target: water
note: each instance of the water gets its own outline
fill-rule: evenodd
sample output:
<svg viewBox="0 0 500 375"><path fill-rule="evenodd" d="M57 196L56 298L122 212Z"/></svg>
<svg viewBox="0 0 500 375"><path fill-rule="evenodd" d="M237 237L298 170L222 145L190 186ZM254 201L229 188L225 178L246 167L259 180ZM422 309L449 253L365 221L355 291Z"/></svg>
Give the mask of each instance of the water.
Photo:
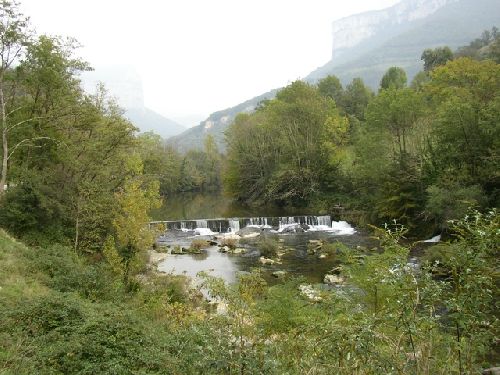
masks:
<svg viewBox="0 0 500 375"><path fill-rule="evenodd" d="M191 254L177 255L169 254L166 260L160 263L158 269L163 272L186 275L194 278L199 271L207 271L214 276L221 277L228 282L234 282L238 271L248 272L257 267L262 268L264 278L270 283L276 283L277 279L272 276L272 272L281 270L287 271L289 275L304 277L309 283L321 283L325 274L335 266L336 260L334 256L321 259L314 255L308 255L307 250L309 240L324 240L328 242L341 242L349 246L374 246L373 241L363 234L358 232L351 235L337 235L333 232L311 231L312 232L282 234L265 231L259 237L248 240L244 247L248 252L241 255L236 255L225 253L220 253L217 246L212 246L203 254ZM259 261L259 253L257 249L257 243L262 235L283 241L282 245L290 249L282 258L282 264L262 265ZM171 246L178 245L188 248L192 240L204 238L210 239L214 236L200 236L190 232L169 231L162 241Z"/></svg>
<svg viewBox="0 0 500 375"><path fill-rule="evenodd" d="M160 221L167 220L194 220L202 218L224 218L251 217L257 219L260 217L273 216L292 216L297 215L318 214L307 209L293 208L284 208L271 205L256 207L242 205L238 203L218 192L205 192L203 193L185 193L168 196L164 199L161 207L152 211L151 214L152 219ZM261 224L260 222L255 224Z"/></svg>
<svg viewBox="0 0 500 375"><path fill-rule="evenodd" d="M194 239L213 239L217 233L235 233L246 227L258 228L260 236L250 240L244 246L248 253L237 255L218 252L218 247L211 247L203 254L169 255L166 260L159 264L160 271L186 275L194 278L199 271L206 271L215 276L221 277L228 282L234 282L238 272L245 272L257 267L262 268L264 277L272 284L278 281L272 276L272 272L280 270L287 271L289 275L305 277L310 283L321 283L326 273L335 265L335 257L320 259L316 256L307 254L308 240L324 240L328 242L339 241L349 246L375 246L365 233L356 230L345 221L334 221L330 215L310 215L302 210L273 207L251 207L241 206L220 194L204 193L202 194L184 194L166 199L162 208L153 212L153 218L158 221L166 221L166 225L169 229L161 240L165 244L172 246L178 245L188 248ZM259 261L257 243L263 235L282 241L282 245L290 249L282 259L282 264L262 265Z"/></svg>

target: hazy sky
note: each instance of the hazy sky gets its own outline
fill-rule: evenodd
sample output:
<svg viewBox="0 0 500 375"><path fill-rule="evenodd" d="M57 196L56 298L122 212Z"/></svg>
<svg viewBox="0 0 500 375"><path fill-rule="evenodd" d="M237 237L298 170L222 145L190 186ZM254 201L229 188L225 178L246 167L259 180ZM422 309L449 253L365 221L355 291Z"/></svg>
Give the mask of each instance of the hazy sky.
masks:
<svg viewBox="0 0 500 375"><path fill-rule="evenodd" d="M364 11L383 8L395 4L397 0L159 0L21 0L21 7L38 32L76 37L84 47L78 53L94 66L119 64L134 66L142 78L146 105L170 118L195 125L211 113L240 103L245 100L303 77L329 60L331 53L331 23L336 19Z"/></svg>

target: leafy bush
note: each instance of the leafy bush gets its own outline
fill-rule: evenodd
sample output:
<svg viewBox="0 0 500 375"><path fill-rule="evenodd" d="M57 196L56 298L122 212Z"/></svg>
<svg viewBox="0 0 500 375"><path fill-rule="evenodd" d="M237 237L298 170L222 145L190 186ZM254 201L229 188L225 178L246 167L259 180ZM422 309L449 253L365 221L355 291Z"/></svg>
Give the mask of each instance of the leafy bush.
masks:
<svg viewBox="0 0 500 375"><path fill-rule="evenodd" d="M210 244L208 241L204 240L193 240L189 249L188 250L189 253L199 253L203 250L210 246Z"/></svg>
<svg viewBox="0 0 500 375"><path fill-rule="evenodd" d="M220 243L221 248L222 247L226 246L231 249L233 250L237 247L238 243L238 240L234 238L223 238Z"/></svg>
<svg viewBox="0 0 500 375"><path fill-rule="evenodd" d="M279 242L275 239L267 237L262 237L259 241L257 245L261 255L268 258L276 257L280 248L280 246Z"/></svg>

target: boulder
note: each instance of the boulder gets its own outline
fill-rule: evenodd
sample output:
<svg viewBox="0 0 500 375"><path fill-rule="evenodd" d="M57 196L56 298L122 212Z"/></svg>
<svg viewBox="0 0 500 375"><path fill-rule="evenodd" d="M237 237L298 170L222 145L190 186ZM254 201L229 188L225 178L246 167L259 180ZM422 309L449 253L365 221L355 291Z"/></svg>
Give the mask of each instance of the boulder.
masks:
<svg viewBox="0 0 500 375"><path fill-rule="evenodd" d="M247 250L244 248L236 248L232 250L227 251L230 253L233 254L241 254L246 253Z"/></svg>
<svg viewBox="0 0 500 375"><path fill-rule="evenodd" d="M329 273L329 274L338 275L340 274L343 268L342 266L339 266L332 268Z"/></svg>
<svg viewBox="0 0 500 375"><path fill-rule="evenodd" d="M252 237L247 237L245 236L254 235L260 235L260 234L262 231L262 229L257 227L245 227L241 229L235 234L237 234L246 238L250 238Z"/></svg>
<svg viewBox="0 0 500 375"><path fill-rule="evenodd" d="M266 258L262 256L259 258L259 262L262 264L267 265L272 265L276 263L276 261L272 259Z"/></svg>
<svg viewBox="0 0 500 375"><path fill-rule="evenodd" d="M219 252L224 253L226 253L231 249L227 246L223 246L219 248Z"/></svg>
<svg viewBox="0 0 500 375"><path fill-rule="evenodd" d="M280 270L278 271L276 271L272 273L272 277L273 276L277 278L283 278L287 273L286 271Z"/></svg>
<svg viewBox="0 0 500 375"><path fill-rule="evenodd" d="M252 233L244 235L243 234L243 238L248 238L246 239L253 238L257 237L261 235L261 233Z"/></svg>
<svg viewBox="0 0 500 375"><path fill-rule="evenodd" d="M320 292L318 290L314 289L312 285L305 284L301 284L300 286L299 284L299 290L301 294L309 300L313 302L319 302L323 300L324 299L320 296Z"/></svg>
<svg viewBox="0 0 500 375"><path fill-rule="evenodd" d="M237 240L241 239L241 236L237 234L233 233L224 233L226 234L222 234L215 237L218 239L232 239Z"/></svg>
<svg viewBox="0 0 500 375"><path fill-rule="evenodd" d="M345 282L344 278L338 275L327 274L324 276L324 280L323 280L325 284L334 285L341 285Z"/></svg>

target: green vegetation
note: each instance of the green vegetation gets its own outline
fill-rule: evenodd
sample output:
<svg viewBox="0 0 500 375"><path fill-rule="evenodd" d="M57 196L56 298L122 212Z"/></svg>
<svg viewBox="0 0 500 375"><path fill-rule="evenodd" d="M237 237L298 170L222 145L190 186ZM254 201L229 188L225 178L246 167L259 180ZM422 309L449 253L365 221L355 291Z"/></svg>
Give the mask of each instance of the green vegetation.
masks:
<svg viewBox="0 0 500 375"><path fill-rule="evenodd" d="M204 240L193 240L188 250L189 253L200 253L208 247L210 246L210 243L208 241Z"/></svg>
<svg viewBox="0 0 500 375"><path fill-rule="evenodd" d="M428 235L446 229L448 220L462 217L470 205L484 209L498 206L499 167L498 158L500 73L499 64L490 59L480 60L453 56L449 48L438 48L423 52L427 72L422 72L408 88L405 71L396 67L390 68L381 80L379 94L373 95L358 78L344 89L336 77L328 76L315 86L296 81L278 93L275 99L262 103L255 113L240 115L226 133L228 146L227 169L225 175L226 189L240 201L296 206L313 206L331 213L338 201L357 217L358 222L380 225L394 219L409 227L412 234ZM495 29L480 40L496 46L497 33ZM492 55L481 46L485 58Z"/></svg>
<svg viewBox="0 0 500 375"><path fill-rule="evenodd" d="M448 230L450 241L428 249L420 268L407 264L411 248L400 244L406 231L400 224L377 231L381 249L369 253L321 243L321 251L337 258L336 277L350 287L319 290L291 276L283 283L269 287L258 270L240 275L237 283L228 286L222 280L204 275L204 286L217 306L218 314L185 277L155 273L146 260L155 235L147 226L150 209L158 207L160 192L218 188L221 182L222 159L212 138L207 138L204 150L181 155L166 147L152 134L139 135L101 88L95 95L83 94L76 74L89 66L74 56L74 41L34 35L13 1L0 2L0 131L2 135L0 182L0 334L0 374L409 374L472 374L498 363L498 273L499 213L491 207L498 205L498 136L500 70L496 61L459 58L434 68L413 88L407 88L402 70L392 69L376 97L358 78L344 89L333 76L314 86L297 81L278 93L275 99L263 103L255 113L240 115L227 134L229 146L225 176L227 189L239 200L298 205L314 204L325 209L340 201L370 222L380 223L395 219L414 231L421 222ZM258 244L262 256L279 256L280 242L265 237ZM198 252L209 243L194 240L189 251ZM466 208L474 202L484 213Z"/></svg>
<svg viewBox="0 0 500 375"><path fill-rule="evenodd" d="M0 232L0 371L7 374L52 373L193 373L222 374L239 373L300 374L306 372L347 374L414 373L418 374L477 373L482 368L495 364L495 336L498 332L498 291L495 287L498 266L499 215L494 210L484 215L471 211L468 217L453 223L454 240L446 245L448 277L436 281L432 276L438 263L423 265L419 270L406 264L410 248L400 246L398 239L405 233L399 225L377 233L385 250L361 257L352 249L337 252L343 263L340 274L355 288L320 291L321 302L311 301L298 290L302 280L293 279L269 288L258 272L242 275L237 284L227 285L217 278L205 277L205 284L226 313L214 314L200 304L199 296L191 292L181 276L149 276L134 293L126 292L121 280L105 262L94 263L77 256L71 248L59 245L41 248L29 248Z"/></svg>

